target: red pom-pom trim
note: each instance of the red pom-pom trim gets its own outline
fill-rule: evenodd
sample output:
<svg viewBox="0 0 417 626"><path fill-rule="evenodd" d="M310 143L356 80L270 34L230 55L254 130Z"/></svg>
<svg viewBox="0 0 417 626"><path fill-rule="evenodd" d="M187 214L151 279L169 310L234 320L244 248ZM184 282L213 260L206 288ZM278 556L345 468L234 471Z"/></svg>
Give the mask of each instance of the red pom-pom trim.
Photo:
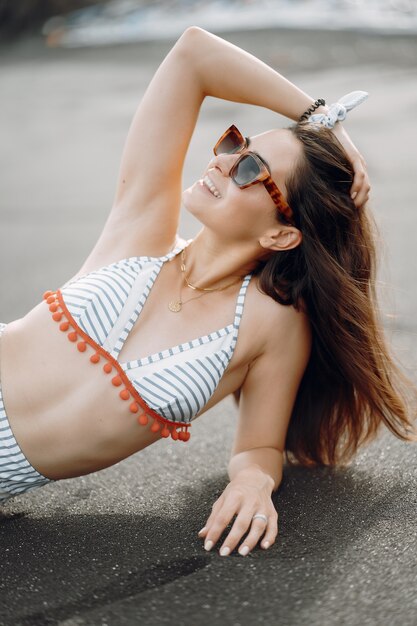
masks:
<svg viewBox="0 0 417 626"><path fill-rule="evenodd" d="M130 394L128 390L126 389L124 389L120 391L119 395L122 400L126 401L130 398Z"/></svg>
<svg viewBox="0 0 417 626"><path fill-rule="evenodd" d="M148 418L146 414L144 413L142 413L138 418L138 423L142 425L147 425L148 423Z"/></svg>
<svg viewBox="0 0 417 626"><path fill-rule="evenodd" d="M153 432L158 432L160 429L160 423L155 419L150 429Z"/></svg>
<svg viewBox="0 0 417 626"><path fill-rule="evenodd" d="M139 408L145 409L137 419L138 423L144 426L149 423L149 417L154 417L150 430L155 433L161 431L161 436L165 438L171 436L173 440L179 440L188 441L190 434L187 429L190 425L183 426L165 419L149 407L134 387L118 361L81 329L68 310L59 289L57 292L48 291L43 294L55 321L60 322L64 315L67 319L58 325L61 331L65 332L72 327L71 331L67 335L69 341L74 342L78 340L77 349L81 352L85 352L89 344L96 352L90 356L91 363L98 363L103 355L107 360L103 367L103 372L110 374L114 368L117 373L112 379L112 384L117 387L124 383L125 387L118 394L122 400L128 400L132 397L134 401L129 404L129 411L134 414L139 413ZM181 426L181 432L177 431L177 426Z"/></svg>
<svg viewBox="0 0 417 626"><path fill-rule="evenodd" d="M170 431L167 425L168 424L165 424L162 429L161 434L161 436L165 438L170 436Z"/></svg>

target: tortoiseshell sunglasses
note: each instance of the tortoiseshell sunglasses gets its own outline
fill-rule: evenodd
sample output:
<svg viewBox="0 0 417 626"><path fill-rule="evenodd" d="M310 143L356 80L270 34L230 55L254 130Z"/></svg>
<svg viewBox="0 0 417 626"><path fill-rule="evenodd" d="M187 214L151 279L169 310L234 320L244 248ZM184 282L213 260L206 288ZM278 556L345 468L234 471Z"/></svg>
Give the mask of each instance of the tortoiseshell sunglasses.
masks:
<svg viewBox="0 0 417 626"><path fill-rule="evenodd" d="M251 151L247 151L234 162L229 174L234 183L242 189L246 188L259 182L262 182L278 209L289 222L293 223L293 212L285 200L281 192L273 180L268 166L257 153ZM243 136L235 125L231 125L216 143L213 149L215 155L239 153L246 149L249 145L249 138Z"/></svg>

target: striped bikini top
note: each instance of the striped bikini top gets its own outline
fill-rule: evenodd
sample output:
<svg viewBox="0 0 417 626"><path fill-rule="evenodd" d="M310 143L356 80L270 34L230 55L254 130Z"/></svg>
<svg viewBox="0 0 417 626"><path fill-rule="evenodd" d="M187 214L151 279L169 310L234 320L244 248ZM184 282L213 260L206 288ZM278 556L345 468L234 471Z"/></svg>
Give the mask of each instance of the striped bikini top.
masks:
<svg viewBox="0 0 417 626"><path fill-rule="evenodd" d="M88 354L92 364L101 365L104 372L118 389L121 400L126 401L127 410L137 414L138 423L144 426L148 424L153 432L161 431L161 436L187 441L191 435L188 431L193 419L200 413L215 391L234 353L247 289L252 273L244 277L237 299L233 323L209 334L150 355L146 357L120 363L118 356L135 323L138 319L162 266L185 248L189 242L182 240L168 255L160 257L143 256L126 258L69 281L60 290L45 292L44 298L52 314L52 319L59 324L59 328L77 347L80 352Z"/></svg>

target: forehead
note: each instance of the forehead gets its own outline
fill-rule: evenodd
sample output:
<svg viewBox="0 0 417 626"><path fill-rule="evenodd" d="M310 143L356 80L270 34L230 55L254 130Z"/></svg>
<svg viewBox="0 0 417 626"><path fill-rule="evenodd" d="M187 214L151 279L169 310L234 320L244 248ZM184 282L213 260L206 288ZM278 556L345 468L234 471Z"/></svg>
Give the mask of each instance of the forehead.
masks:
<svg viewBox="0 0 417 626"><path fill-rule="evenodd" d="M260 134L251 136L249 150L256 152L266 161L270 168L273 178L279 179L285 176L288 172L292 170L301 154L302 149L300 143L292 133L286 129L273 129Z"/></svg>

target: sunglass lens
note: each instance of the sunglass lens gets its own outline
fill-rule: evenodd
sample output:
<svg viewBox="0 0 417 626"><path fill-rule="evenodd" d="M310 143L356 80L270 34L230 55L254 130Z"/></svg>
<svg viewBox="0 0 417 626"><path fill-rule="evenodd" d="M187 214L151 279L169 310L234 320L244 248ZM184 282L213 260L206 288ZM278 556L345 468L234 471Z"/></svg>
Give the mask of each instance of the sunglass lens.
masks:
<svg viewBox="0 0 417 626"><path fill-rule="evenodd" d="M216 154L229 153L234 153L240 151L244 147L245 143L241 136L233 130L230 130L227 134L219 144L216 149Z"/></svg>
<svg viewBox="0 0 417 626"><path fill-rule="evenodd" d="M256 180L260 173L260 169L258 164L254 158L250 155L244 155L236 164L232 171L233 178L238 185L243 185L248 184Z"/></svg>

